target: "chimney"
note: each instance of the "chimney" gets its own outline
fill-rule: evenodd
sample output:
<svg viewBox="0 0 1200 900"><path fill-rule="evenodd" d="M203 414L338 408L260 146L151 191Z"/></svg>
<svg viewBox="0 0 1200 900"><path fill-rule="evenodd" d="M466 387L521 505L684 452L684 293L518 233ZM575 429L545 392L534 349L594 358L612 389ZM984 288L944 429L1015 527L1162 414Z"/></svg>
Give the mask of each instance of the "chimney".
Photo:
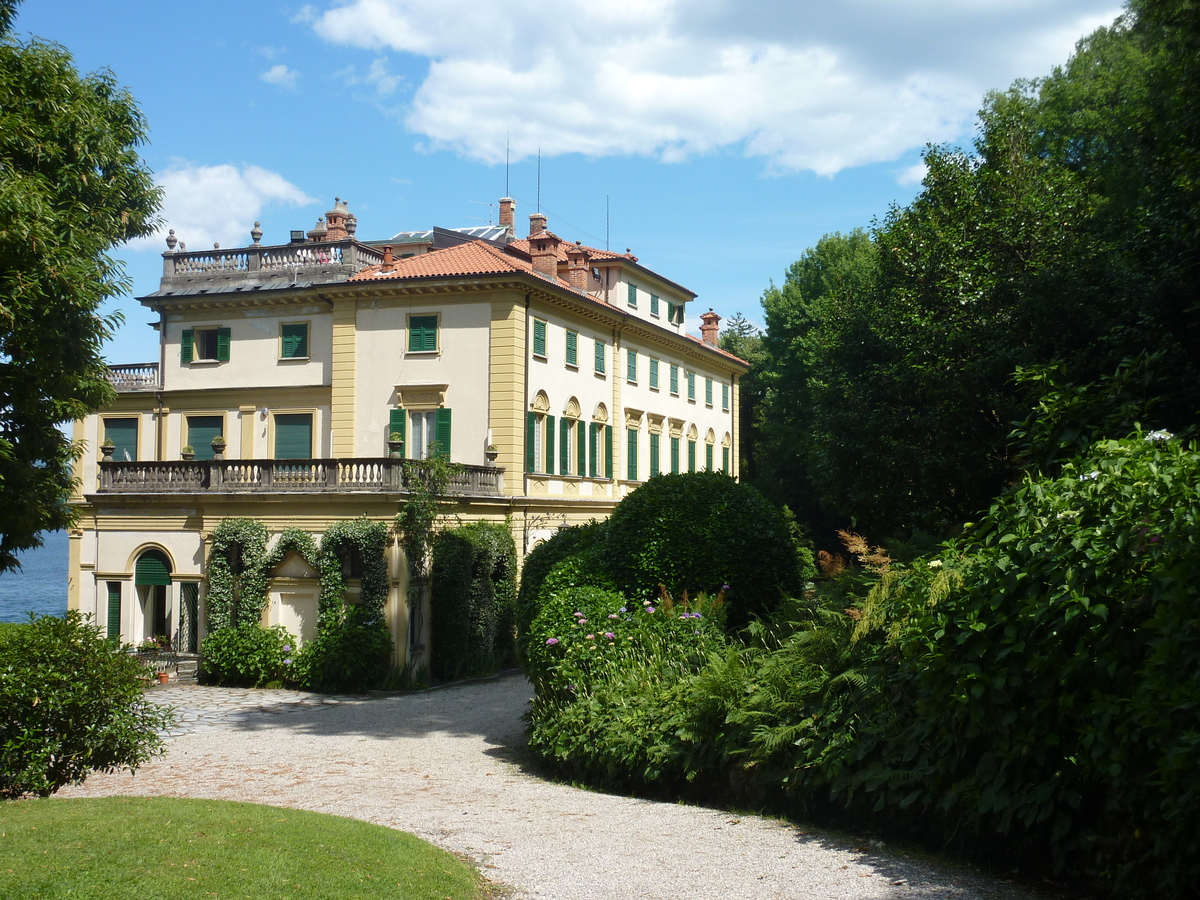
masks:
<svg viewBox="0 0 1200 900"><path fill-rule="evenodd" d="M349 215L349 210L340 197L335 197L335 203L334 208L325 214L326 230L325 241L338 241L347 239L349 235L346 225Z"/></svg>
<svg viewBox="0 0 1200 900"><path fill-rule="evenodd" d="M714 347L718 347L718 341L719 323L722 318L710 308L707 312L700 315L702 323L700 329L702 337L703 343Z"/></svg>
<svg viewBox="0 0 1200 900"><path fill-rule="evenodd" d="M566 251L568 263L568 280L572 287L582 292L587 292L590 275L590 261L589 254L581 247L581 241L573 245L568 244Z"/></svg>
<svg viewBox="0 0 1200 900"><path fill-rule="evenodd" d="M516 201L512 198L508 197L504 197L499 200L499 225L507 230L509 238L515 236L515 209Z"/></svg>
<svg viewBox="0 0 1200 900"><path fill-rule="evenodd" d="M382 272L391 272L394 268L393 245L385 245L383 248Z"/></svg>
<svg viewBox="0 0 1200 900"><path fill-rule="evenodd" d="M307 233L308 239L315 242L324 241L326 238L327 230L324 219L318 219L313 229Z"/></svg>
<svg viewBox="0 0 1200 900"><path fill-rule="evenodd" d="M534 271L553 280L557 280L558 247L561 242L559 238L550 231L543 230L530 237L530 249ZM544 216L541 221L545 221Z"/></svg>
<svg viewBox="0 0 1200 900"><path fill-rule="evenodd" d="M545 215L540 213L536 213L529 216L530 223L529 236L531 237L546 231L546 227L547 219Z"/></svg>

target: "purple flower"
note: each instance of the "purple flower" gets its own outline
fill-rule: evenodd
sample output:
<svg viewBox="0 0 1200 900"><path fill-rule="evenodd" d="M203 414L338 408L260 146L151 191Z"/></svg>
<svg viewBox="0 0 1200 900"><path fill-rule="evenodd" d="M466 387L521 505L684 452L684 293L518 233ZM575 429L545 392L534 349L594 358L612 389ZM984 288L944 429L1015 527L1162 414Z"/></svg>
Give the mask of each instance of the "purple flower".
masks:
<svg viewBox="0 0 1200 900"><path fill-rule="evenodd" d="M578 618L579 617L583 617L584 614L580 611L576 611L573 615Z"/></svg>
<svg viewBox="0 0 1200 900"><path fill-rule="evenodd" d="M651 614L655 612L655 608L652 606L647 606L646 611L647 613L651 613Z"/></svg>
<svg viewBox="0 0 1200 900"><path fill-rule="evenodd" d="M594 634L589 634L585 636L587 637L586 638L590 640L594 640L595 636Z"/></svg>
<svg viewBox="0 0 1200 900"><path fill-rule="evenodd" d="M582 625L583 624L587 624L588 620L586 618L582 618L578 620L578 624Z"/></svg>
<svg viewBox="0 0 1200 900"><path fill-rule="evenodd" d="M731 586L728 584L723 584L721 588L722 593L723 592L731 590Z"/></svg>
<svg viewBox="0 0 1200 900"><path fill-rule="evenodd" d="M285 658L282 662L286 665L290 665L292 664L292 660L290 658Z"/></svg>
<svg viewBox="0 0 1200 900"><path fill-rule="evenodd" d="M616 619L618 618L618 614L614 613L613 614L609 614L608 618L611 619Z"/></svg>
<svg viewBox="0 0 1200 900"><path fill-rule="evenodd" d="M619 610L620 613L625 613L627 612L627 608L623 606Z"/></svg>
<svg viewBox="0 0 1200 900"><path fill-rule="evenodd" d="M290 652L292 648L291 647L290 645L284 645L282 649L286 654L286 652Z"/></svg>
<svg viewBox="0 0 1200 900"><path fill-rule="evenodd" d="M611 632L605 632L604 635L607 639L611 640L615 639L615 634Z"/></svg>
<svg viewBox="0 0 1200 900"><path fill-rule="evenodd" d="M557 645L560 641L556 638L552 637L546 640L546 646L552 646Z"/></svg>

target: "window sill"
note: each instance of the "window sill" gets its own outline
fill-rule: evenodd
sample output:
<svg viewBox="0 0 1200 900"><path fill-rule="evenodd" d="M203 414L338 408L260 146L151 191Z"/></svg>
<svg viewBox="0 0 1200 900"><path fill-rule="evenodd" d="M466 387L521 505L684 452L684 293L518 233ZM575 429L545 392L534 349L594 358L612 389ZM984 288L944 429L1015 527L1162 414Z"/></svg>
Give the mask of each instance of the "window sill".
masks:
<svg viewBox="0 0 1200 900"><path fill-rule="evenodd" d="M547 362L547 356L534 353L531 358L536 361Z"/></svg>
<svg viewBox="0 0 1200 900"><path fill-rule="evenodd" d="M436 357L441 355L441 350L425 351L415 351L409 350L404 353L404 357Z"/></svg>
<svg viewBox="0 0 1200 900"><path fill-rule="evenodd" d="M280 357L277 361L281 363L304 362L310 361L310 357L306 356L301 357L297 356L292 357Z"/></svg>
<svg viewBox="0 0 1200 900"><path fill-rule="evenodd" d="M573 371L578 371L579 367L577 363L573 363L567 362L564 367Z"/></svg>
<svg viewBox="0 0 1200 900"><path fill-rule="evenodd" d="M192 366L213 366L218 365L223 361L216 359L193 359L189 365Z"/></svg>

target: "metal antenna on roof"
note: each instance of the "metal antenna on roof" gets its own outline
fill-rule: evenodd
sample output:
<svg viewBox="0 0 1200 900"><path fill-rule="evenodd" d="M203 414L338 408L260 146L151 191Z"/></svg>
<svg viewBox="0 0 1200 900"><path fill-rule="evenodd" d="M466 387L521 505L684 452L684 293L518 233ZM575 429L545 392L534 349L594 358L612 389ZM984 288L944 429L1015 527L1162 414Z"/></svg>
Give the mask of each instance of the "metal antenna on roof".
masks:
<svg viewBox="0 0 1200 900"><path fill-rule="evenodd" d="M610 248L610 201L608 192L606 192L606 236L605 240L607 252Z"/></svg>
<svg viewBox="0 0 1200 900"><path fill-rule="evenodd" d="M506 178L505 197L510 197L509 188L510 153L510 139L508 135L506 135Z"/></svg>
<svg viewBox="0 0 1200 900"><path fill-rule="evenodd" d="M537 164L537 213L540 213L540 145L538 149Z"/></svg>

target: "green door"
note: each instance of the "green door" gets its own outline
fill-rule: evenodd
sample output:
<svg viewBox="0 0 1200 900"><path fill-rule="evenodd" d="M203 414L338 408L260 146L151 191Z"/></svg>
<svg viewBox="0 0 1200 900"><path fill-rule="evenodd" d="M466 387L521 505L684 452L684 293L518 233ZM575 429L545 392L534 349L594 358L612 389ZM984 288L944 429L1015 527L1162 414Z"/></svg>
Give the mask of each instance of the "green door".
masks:
<svg viewBox="0 0 1200 900"><path fill-rule="evenodd" d="M197 460L208 460L213 458L212 439L223 435L223 416L187 416L187 443L192 446Z"/></svg>
<svg viewBox="0 0 1200 900"><path fill-rule="evenodd" d="M275 438L274 459L312 459L312 414L303 414L280 414L275 416Z"/></svg>

